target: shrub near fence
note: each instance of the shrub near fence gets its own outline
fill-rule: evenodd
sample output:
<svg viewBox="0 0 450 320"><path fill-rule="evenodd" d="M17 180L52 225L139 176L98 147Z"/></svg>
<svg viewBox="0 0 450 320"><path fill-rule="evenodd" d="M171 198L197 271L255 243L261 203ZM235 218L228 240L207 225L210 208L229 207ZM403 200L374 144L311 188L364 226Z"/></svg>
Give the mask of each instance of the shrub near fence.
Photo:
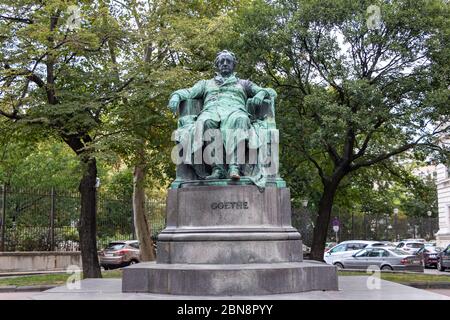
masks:
<svg viewBox="0 0 450 320"><path fill-rule="evenodd" d="M55 190L40 190L33 188L2 187L0 195L1 210L0 221L0 251L79 251L79 238L78 229L80 210L80 193ZM97 244L99 249L105 247L110 241L135 239L132 204L131 199L129 201L108 198L99 193L97 197ZM165 227L165 202L161 200L148 200L146 204L146 213L154 238Z"/></svg>

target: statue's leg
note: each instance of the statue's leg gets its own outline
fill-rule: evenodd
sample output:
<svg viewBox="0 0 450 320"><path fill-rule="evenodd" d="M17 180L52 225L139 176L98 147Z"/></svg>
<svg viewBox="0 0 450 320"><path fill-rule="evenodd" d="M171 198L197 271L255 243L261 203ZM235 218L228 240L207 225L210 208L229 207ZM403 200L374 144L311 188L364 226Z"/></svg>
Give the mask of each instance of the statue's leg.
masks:
<svg viewBox="0 0 450 320"><path fill-rule="evenodd" d="M223 157L217 161L216 154L215 154L217 150L214 147L212 150L212 154L210 155L214 160L211 164L212 170L211 175L207 176L206 179L221 179L226 177L223 162ZM212 119L206 119L203 123L204 133L208 130L215 130L219 129L220 125L220 122ZM220 143L215 147L219 148L223 148L222 143ZM217 141L213 142L210 143L217 143ZM215 132L219 134L220 134L220 130L219 132Z"/></svg>
<svg viewBox="0 0 450 320"><path fill-rule="evenodd" d="M227 129L228 129L225 141L227 153L227 160L229 164L229 174L230 178L236 180L240 179L240 165L245 165L245 142L248 137L248 130L250 129L251 125L248 115L243 112L237 112L229 116L227 123Z"/></svg>

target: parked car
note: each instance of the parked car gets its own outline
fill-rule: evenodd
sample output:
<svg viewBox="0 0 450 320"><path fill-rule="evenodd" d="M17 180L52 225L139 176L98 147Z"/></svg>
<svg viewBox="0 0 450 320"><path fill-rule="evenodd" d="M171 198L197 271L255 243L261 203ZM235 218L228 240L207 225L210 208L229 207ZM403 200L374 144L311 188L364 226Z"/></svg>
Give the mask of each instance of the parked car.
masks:
<svg viewBox="0 0 450 320"><path fill-rule="evenodd" d="M304 244L302 244L302 248L303 258L305 259L309 259L310 257L311 252L311 248L307 246Z"/></svg>
<svg viewBox="0 0 450 320"><path fill-rule="evenodd" d="M396 246L396 248L403 250L411 254L416 254L419 250L425 246L424 242L413 240L403 240Z"/></svg>
<svg viewBox="0 0 450 320"><path fill-rule="evenodd" d="M427 247L436 247L436 242L428 242L424 244L426 248Z"/></svg>
<svg viewBox="0 0 450 320"><path fill-rule="evenodd" d="M335 242L326 242L325 247L325 252L329 251L332 248L338 244Z"/></svg>
<svg viewBox="0 0 450 320"><path fill-rule="evenodd" d="M406 242L404 241L411 242L416 242L425 243L426 241L425 239L419 238L410 238L408 239L403 239L402 242Z"/></svg>
<svg viewBox="0 0 450 320"><path fill-rule="evenodd" d="M450 268L450 245L448 245L446 249L440 252L439 252L437 264L437 267L439 271L444 271L448 268Z"/></svg>
<svg viewBox="0 0 450 320"><path fill-rule="evenodd" d="M415 254L419 256L420 256L423 262L423 264L425 268L430 267L437 267L438 258L439 254L443 249L439 247L428 247L426 246L422 248Z"/></svg>
<svg viewBox="0 0 450 320"><path fill-rule="evenodd" d="M106 269L106 270L116 268L127 266L136 263L140 263L140 257L139 242L136 240L128 240L126 241L118 241L110 242L106 248L99 253L100 265Z"/></svg>
<svg viewBox="0 0 450 320"><path fill-rule="evenodd" d="M328 264L333 264L336 259L340 259L351 256L355 253L364 248L371 245L382 245L382 243L377 241L355 240L349 240L340 243L332 248L328 251L324 253L324 261Z"/></svg>
<svg viewBox="0 0 450 320"><path fill-rule="evenodd" d="M389 247L393 247L397 246L393 243L389 241L382 241L375 243L370 246L377 247L384 246Z"/></svg>
<svg viewBox="0 0 450 320"><path fill-rule="evenodd" d="M424 271L422 261L419 256L409 254L409 253L394 247L367 247L361 250L349 257L337 260L333 264L339 268L350 269L366 269L370 266L378 266L382 271L391 270L413 271L420 272Z"/></svg>

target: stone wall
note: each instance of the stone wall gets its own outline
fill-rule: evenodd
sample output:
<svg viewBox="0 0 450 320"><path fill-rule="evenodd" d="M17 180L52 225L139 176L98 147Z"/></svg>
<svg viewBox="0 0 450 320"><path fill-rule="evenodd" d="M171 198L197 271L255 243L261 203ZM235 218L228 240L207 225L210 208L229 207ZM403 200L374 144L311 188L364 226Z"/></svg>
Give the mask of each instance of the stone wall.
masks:
<svg viewBox="0 0 450 320"><path fill-rule="evenodd" d="M72 265L76 265L81 267L81 256L80 252L0 252L0 272L16 272L39 271L50 271L63 270Z"/></svg>

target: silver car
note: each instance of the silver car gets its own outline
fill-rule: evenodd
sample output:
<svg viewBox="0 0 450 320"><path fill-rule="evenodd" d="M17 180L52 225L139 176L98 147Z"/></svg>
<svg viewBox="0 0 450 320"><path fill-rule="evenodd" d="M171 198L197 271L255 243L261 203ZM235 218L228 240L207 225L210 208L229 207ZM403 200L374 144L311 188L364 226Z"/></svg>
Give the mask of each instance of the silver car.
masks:
<svg viewBox="0 0 450 320"><path fill-rule="evenodd" d="M116 241L109 243L107 247L99 253L99 261L101 266L105 268L105 270L127 266L131 264L138 263L140 262L140 257L139 242L135 240L128 240L124 241Z"/></svg>
<svg viewBox="0 0 450 320"><path fill-rule="evenodd" d="M394 247L369 247L361 250L349 257L335 262L333 264L339 268L352 269L366 269L370 266L376 266L383 270L395 270L408 271L423 272L424 270L423 264L421 258Z"/></svg>

